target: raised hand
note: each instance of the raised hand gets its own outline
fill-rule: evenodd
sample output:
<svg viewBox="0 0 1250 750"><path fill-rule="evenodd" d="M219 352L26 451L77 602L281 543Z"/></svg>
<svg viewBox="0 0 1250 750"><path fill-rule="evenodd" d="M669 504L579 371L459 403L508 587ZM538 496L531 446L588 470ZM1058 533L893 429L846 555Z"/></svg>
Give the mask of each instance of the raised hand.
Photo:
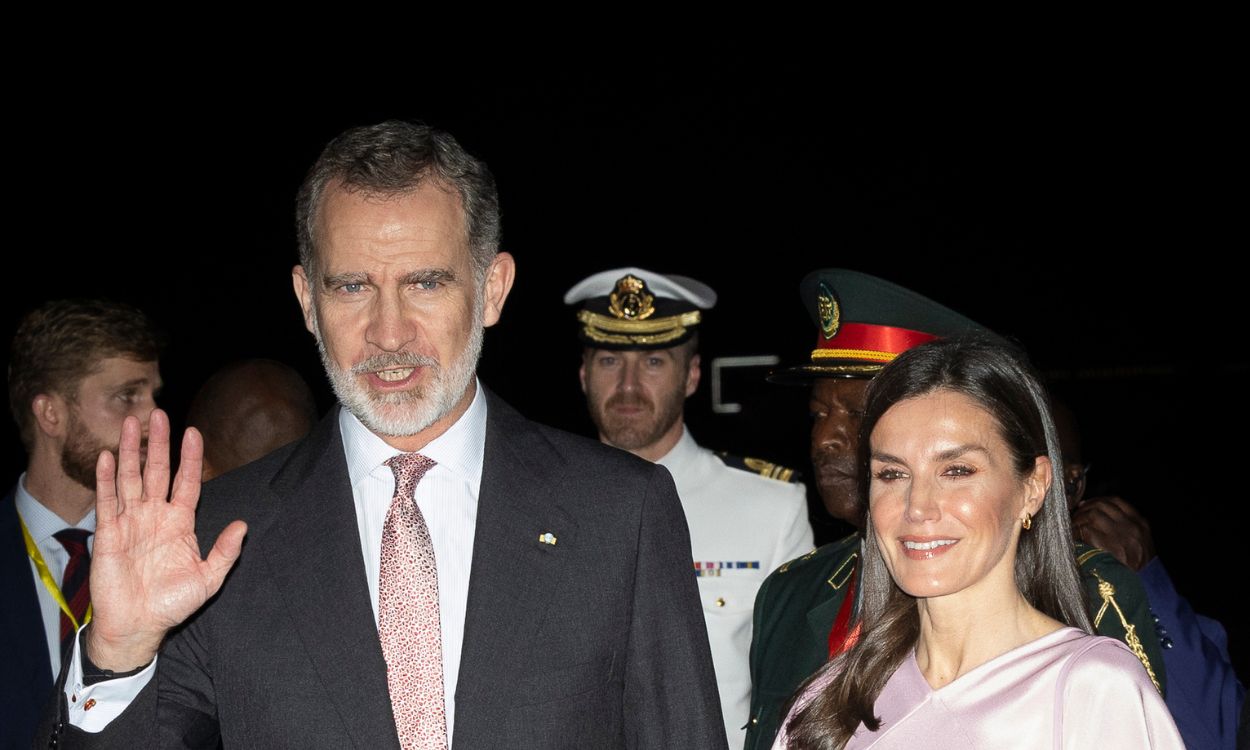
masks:
<svg viewBox="0 0 1250 750"><path fill-rule="evenodd" d="M97 520L90 578L93 618L85 636L90 660L99 668L125 672L152 661L166 632L185 620L216 593L240 552L247 525L235 520L221 532L207 558L202 560L194 529L194 516L200 493L203 447L201 435L189 427L183 437L180 467L168 500L170 469L170 427L167 415L158 409L151 413L146 466L141 469L141 424L136 417L128 417L123 424L117 460L107 451L100 454L96 468Z"/></svg>
<svg viewBox="0 0 1250 750"><path fill-rule="evenodd" d="M1156 555L1149 523L1126 501L1118 497L1109 496L1084 500L1077 507L1072 517L1073 534L1079 539L1093 546L1103 548L1132 570L1139 571Z"/></svg>

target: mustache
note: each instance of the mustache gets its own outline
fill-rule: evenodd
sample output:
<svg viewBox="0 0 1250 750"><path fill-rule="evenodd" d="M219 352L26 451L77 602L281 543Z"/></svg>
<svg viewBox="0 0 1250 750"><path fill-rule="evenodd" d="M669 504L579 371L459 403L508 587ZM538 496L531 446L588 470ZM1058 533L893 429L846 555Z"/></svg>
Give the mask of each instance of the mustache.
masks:
<svg viewBox="0 0 1250 750"><path fill-rule="evenodd" d="M432 357L408 352L397 352L374 355L352 366L351 370L353 374L360 375L381 370L408 367L430 367L437 368L439 364L438 360Z"/></svg>
<svg viewBox="0 0 1250 750"><path fill-rule="evenodd" d="M650 408L654 408L652 403L640 394L634 393L617 393L610 397L605 403L605 407L609 408L621 406L630 407L640 406Z"/></svg>

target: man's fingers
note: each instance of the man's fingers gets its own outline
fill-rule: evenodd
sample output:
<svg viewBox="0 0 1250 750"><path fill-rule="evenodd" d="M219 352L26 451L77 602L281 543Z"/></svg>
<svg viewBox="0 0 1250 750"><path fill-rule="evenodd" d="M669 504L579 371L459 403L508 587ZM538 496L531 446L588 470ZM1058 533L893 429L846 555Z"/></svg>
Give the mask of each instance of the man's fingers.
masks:
<svg viewBox="0 0 1250 750"><path fill-rule="evenodd" d="M1109 495L1105 497L1100 497L1100 501L1109 505L1113 505L1126 512L1133 512L1133 507L1124 498L1113 495Z"/></svg>
<svg viewBox="0 0 1250 750"><path fill-rule="evenodd" d="M1119 508L1100 499L1082 506L1078 512L1081 521L1097 524L1101 526L1108 525L1113 526L1124 521L1124 515Z"/></svg>
<svg viewBox="0 0 1250 750"><path fill-rule="evenodd" d="M1114 534L1109 524L1103 519L1096 519L1074 524L1073 529L1078 538L1095 547L1106 548L1114 538Z"/></svg>
<svg viewBox="0 0 1250 750"><path fill-rule="evenodd" d="M117 473L117 492L124 510L125 503L131 500L137 500L141 497L143 488L140 465L141 424L136 417L128 416L123 423L118 450Z"/></svg>
<svg viewBox="0 0 1250 750"><path fill-rule="evenodd" d="M161 409L154 409L149 417L149 430L145 468L143 472L143 496L146 501L165 501L169 488L170 464L169 454L170 442L170 427L168 417Z"/></svg>
<svg viewBox="0 0 1250 750"><path fill-rule="evenodd" d="M113 455L107 451L102 451L97 460L96 473L96 504L97 526L105 526L115 521L121 510L116 489L116 467Z"/></svg>
<svg viewBox="0 0 1250 750"><path fill-rule="evenodd" d="M1140 515L1134 506L1118 496L1111 496L1103 499L1102 501L1116 508L1128 519L1138 519Z"/></svg>
<svg viewBox="0 0 1250 750"><path fill-rule="evenodd" d="M1117 496L1102 496L1090 500L1090 505L1101 509L1114 518L1126 517L1130 518L1138 515L1136 509L1128 502Z"/></svg>
<svg viewBox="0 0 1250 750"><path fill-rule="evenodd" d="M1083 534L1091 532L1098 532L1101 528L1103 524L1097 519L1085 517L1074 521L1073 525L1073 529L1079 533Z"/></svg>
<svg viewBox="0 0 1250 750"><path fill-rule="evenodd" d="M1100 510L1091 505L1082 505L1072 517L1072 523L1074 527L1087 526L1091 525L1097 522L1097 518L1102 515Z"/></svg>
<svg viewBox="0 0 1250 750"><path fill-rule="evenodd" d="M206 561L210 574L210 579L208 583L208 596L214 595L221 585L225 577L237 560L241 552L241 547L247 532L247 524L239 519L229 524L219 535L208 555Z"/></svg>
<svg viewBox="0 0 1250 750"><path fill-rule="evenodd" d="M195 428L189 427L184 433L182 443L180 464L178 472L175 478L171 502L194 509L198 502L201 484L203 457L203 442L201 434Z"/></svg>
<svg viewBox="0 0 1250 750"><path fill-rule="evenodd" d="M1127 500L1122 497L1114 495L1110 495L1103 497L1097 497L1089 503L1110 520L1123 524L1131 524L1150 527L1144 516Z"/></svg>

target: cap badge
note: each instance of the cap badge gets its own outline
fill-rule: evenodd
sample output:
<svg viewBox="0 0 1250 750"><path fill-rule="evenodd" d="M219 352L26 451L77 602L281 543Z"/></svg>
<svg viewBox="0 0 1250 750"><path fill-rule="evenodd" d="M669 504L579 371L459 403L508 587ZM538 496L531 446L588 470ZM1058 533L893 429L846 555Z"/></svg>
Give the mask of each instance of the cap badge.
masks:
<svg viewBox="0 0 1250 750"><path fill-rule="evenodd" d="M626 275L617 282L615 290L609 296L609 311L614 317L630 320L643 320L649 317L655 312L653 295L649 291L644 281L632 275Z"/></svg>
<svg viewBox="0 0 1250 750"><path fill-rule="evenodd" d="M833 338L837 333L840 327L841 310L835 295L828 285L823 282L818 283L817 306L821 330L826 340Z"/></svg>

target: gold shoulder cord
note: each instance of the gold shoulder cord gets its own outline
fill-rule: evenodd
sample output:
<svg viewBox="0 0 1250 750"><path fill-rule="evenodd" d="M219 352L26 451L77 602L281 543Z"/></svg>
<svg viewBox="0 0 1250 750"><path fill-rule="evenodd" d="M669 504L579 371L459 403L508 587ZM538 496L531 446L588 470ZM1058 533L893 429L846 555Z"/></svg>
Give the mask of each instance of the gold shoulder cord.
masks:
<svg viewBox="0 0 1250 750"><path fill-rule="evenodd" d="M1135 656L1140 660L1156 690L1162 692L1159 683L1153 670L1148 657L1135 631L1135 625L1130 624L1114 598L1115 590L1114 586L1102 578L1096 570L1090 570L1099 582L1098 588L1102 604L1094 619L1095 628L1100 623L1109 606L1114 609L1126 633L1125 638L1126 643Z"/></svg>

